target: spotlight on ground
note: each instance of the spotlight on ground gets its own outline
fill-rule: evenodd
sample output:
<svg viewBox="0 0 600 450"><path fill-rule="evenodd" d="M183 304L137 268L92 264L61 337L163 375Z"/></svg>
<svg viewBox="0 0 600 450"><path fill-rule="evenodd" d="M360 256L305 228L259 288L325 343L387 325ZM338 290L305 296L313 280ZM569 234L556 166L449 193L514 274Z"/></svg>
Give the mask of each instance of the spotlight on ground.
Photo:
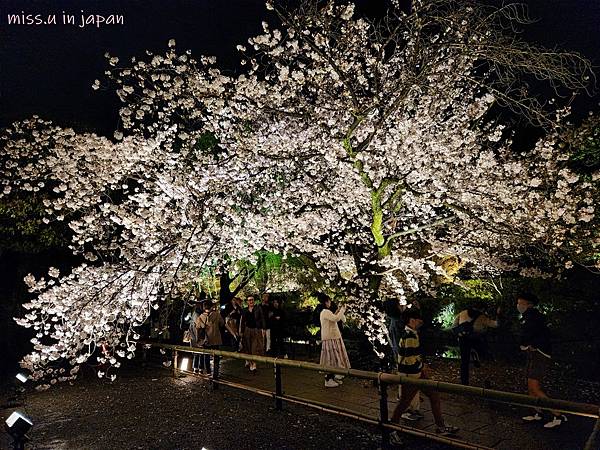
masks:
<svg viewBox="0 0 600 450"><path fill-rule="evenodd" d="M24 450L26 442L30 439L25 434L34 426L32 420L24 414L18 411L14 411L5 421L5 427L7 432L13 439L12 446L14 450Z"/></svg>
<svg viewBox="0 0 600 450"><path fill-rule="evenodd" d="M179 368L183 371L188 371L189 369L189 358L182 358L181 367Z"/></svg>
<svg viewBox="0 0 600 450"><path fill-rule="evenodd" d="M28 379L28 376L25 374L21 372L16 375L16 379L22 383L26 383Z"/></svg>

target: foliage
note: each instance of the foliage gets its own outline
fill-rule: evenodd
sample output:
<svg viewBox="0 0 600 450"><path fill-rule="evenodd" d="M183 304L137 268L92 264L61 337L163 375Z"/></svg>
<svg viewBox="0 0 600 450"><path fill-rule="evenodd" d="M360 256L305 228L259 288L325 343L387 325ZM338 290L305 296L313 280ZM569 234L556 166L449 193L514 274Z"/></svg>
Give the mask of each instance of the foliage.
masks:
<svg viewBox="0 0 600 450"><path fill-rule="evenodd" d="M38 253L47 249L65 247L68 243L67 239L68 233L64 226L56 226L49 227L44 221L44 209L40 199L32 197L0 199L0 248L4 250L10 250L28 253Z"/></svg>
<svg viewBox="0 0 600 450"><path fill-rule="evenodd" d="M449 303L440 309L439 313L433 318L433 322L438 324L444 329L448 329L452 328L455 317L458 312L455 309L454 303Z"/></svg>
<svg viewBox="0 0 600 450"><path fill-rule="evenodd" d="M572 131L568 138L568 142L572 150L572 155L570 160L577 169L584 173L588 173L594 169L600 168L600 118L594 114L588 118L578 127Z"/></svg>

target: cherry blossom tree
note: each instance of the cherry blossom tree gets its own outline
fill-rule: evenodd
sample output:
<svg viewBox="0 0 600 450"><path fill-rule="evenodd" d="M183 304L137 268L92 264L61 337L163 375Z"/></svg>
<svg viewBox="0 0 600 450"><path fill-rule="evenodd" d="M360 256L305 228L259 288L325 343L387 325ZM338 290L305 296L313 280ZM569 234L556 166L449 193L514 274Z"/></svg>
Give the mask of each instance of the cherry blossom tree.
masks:
<svg viewBox="0 0 600 450"><path fill-rule="evenodd" d="M354 297L370 338L384 340L381 312L376 307L382 288L402 298L427 287L433 275L444 271L435 261L445 255L458 256L486 270L515 270L535 253L570 266L594 231L594 198L598 177L582 180L567 166L569 156L561 149L560 124L566 111L544 112L544 103L526 93L526 76L562 83L571 89L585 88L585 78L592 76L586 63L574 54L543 52L503 32L502 24L526 21L517 7L490 9L442 2L416 2L410 15L396 9L378 23L354 17L354 5L306 2L294 12L272 5L282 23L282 29L271 30L263 23L265 34L249 40L250 48L240 47L251 70L237 80L238 116L252 124L253 133L238 139L233 145L260 150L261 156L288 162L282 177L286 192L268 205L286 215L285 224L279 224L287 248L310 257L336 287L343 284ZM511 133L491 117L498 104L546 125L549 133L526 155L515 155L511 148ZM341 276L342 267L354 275L348 280ZM538 270L528 266L524 273L536 274Z"/></svg>
<svg viewBox="0 0 600 450"><path fill-rule="evenodd" d="M563 124L567 109L546 110L547 104L527 93L528 76L572 89L586 89L590 65L576 54L544 51L516 39L509 26L526 22L519 7L510 6L497 9L441 0L415 3L409 13L396 4L385 17L371 21L356 14L353 5L334 2L307 2L294 9L267 3L280 22L277 30L264 23L264 33L239 46L246 70L236 75L224 75L213 58L178 54L172 41L167 52L123 65L109 54L109 77L123 103L121 128L112 139L63 129L36 118L17 124L4 134L3 183L5 196L14 191L43 194L49 220L65 220L73 232L72 249L88 261L62 277L52 268L48 278L26 280L36 297L24 306L30 311L18 322L37 331L33 352L22 361L38 380L70 379L101 342L114 350L100 361L118 368L120 357L133 357L138 328L159 304L183 291L203 268L241 260L255 262L260 251L299 258L333 290L343 291L367 336L375 343L385 342L385 329L379 303L384 294L405 298L432 288L437 276L446 274L441 260L451 255L485 272L517 270L531 275L555 266L569 267L597 241L598 170L580 176L572 168ZM512 110L548 130L531 150L519 154L512 149L512 132L497 119L499 109ZM55 363L66 359L72 370Z"/></svg>

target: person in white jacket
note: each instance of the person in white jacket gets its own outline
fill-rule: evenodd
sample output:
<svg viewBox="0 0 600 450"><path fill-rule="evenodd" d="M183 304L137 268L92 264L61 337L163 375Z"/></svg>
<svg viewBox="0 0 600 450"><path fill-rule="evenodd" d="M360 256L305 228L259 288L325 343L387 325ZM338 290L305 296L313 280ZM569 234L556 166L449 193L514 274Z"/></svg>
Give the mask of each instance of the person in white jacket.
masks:
<svg viewBox="0 0 600 450"><path fill-rule="evenodd" d="M344 343L338 325L339 320L345 322L345 307L341 306L334 314L331 310L331 299L325 294L320 293L316 294L324 309L320 312L321 334L321 339L322 345L320 359L320 365L350 369L350 363ZM326 374L325 379L325 387L330 388L337 387L342 383L343 375Z"/></svg>

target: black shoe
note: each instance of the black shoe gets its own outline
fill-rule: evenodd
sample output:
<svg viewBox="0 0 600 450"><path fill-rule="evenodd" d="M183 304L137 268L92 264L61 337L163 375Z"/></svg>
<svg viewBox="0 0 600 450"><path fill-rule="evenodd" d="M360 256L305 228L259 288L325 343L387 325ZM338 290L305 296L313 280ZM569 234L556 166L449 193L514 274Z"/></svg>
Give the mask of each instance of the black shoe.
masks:
<svg viewBox="0 0 600 450"><path fill-rule="evenodd" d="M476 368L480 368L481 367L480 358L478 352L474 350L472 350L471 353L471 355L474 367Z"/></svg>

